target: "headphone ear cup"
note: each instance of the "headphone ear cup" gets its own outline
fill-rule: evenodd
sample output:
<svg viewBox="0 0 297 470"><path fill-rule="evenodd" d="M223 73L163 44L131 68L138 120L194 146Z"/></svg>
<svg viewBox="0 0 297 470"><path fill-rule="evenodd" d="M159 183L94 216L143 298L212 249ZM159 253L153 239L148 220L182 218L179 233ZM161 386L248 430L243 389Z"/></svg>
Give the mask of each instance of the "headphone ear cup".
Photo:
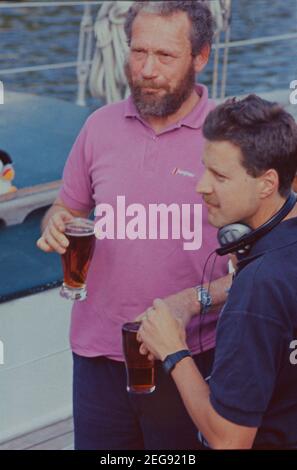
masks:
<svg viewBox="0 0 297 470"><path fill-rule="evenodd" d="M230 224L220 228L217 235L219 244L223 248L228 247L226 246L230 245L231 250L233 245L251 233L252 233L252 228L245 224L236 223Z"/></svg>
<svg viewBox="0 0 297 470"><path fill-rule="evenodd" d="M222 256L234 252L241 254L246 254L254 242L263 236L275 227L286 217L296 204L297 200L297 195L293 192L291 192L286 201L279 211L270 219L258 228L254 230L246 224L238 223L230 224L220 228L217 235L220 246L216 251L218 255Z"/></svg>

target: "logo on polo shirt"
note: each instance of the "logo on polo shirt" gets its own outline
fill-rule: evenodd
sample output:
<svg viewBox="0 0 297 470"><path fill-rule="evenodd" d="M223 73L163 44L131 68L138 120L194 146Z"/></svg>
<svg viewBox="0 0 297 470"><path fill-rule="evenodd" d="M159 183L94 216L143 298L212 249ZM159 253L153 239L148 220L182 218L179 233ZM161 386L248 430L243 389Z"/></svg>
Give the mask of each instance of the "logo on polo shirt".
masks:
<svg viewBox="0 0 297 470"><path fill-rule="evenodd" d="M192 178L196 176L196 175L189 171L180 169L181 168L174 168L172 172L172 175L178 175L187 177L191 177Z"/></svg>
<svg viewBox="0 0 297 470"><path fill-rule="evenodd" d="M184 241L183 246L183 250L197 250L201 248L202 244L202 204L180 204L173 203L167 206L166 204L149 204L148 208L141 204L136 203L126 206L126 201L125 196L117 196L117 202L116 207L106 203L97 204L95 214L98 219L95 224L95 235L99 240L108 239L126 239L134 240L138 239L163 240L175 239Z"/></svg>

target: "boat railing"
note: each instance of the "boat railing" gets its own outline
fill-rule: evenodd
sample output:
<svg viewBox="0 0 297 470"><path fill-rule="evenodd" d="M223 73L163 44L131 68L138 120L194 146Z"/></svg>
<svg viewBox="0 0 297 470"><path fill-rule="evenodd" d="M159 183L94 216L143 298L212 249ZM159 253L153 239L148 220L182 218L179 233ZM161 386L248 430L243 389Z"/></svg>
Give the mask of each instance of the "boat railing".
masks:
<svg viewBox="0 0 297 470"><path fill-rule="evenodd" d="M27 216L36 210L42 208L52 205L58 194L61 184L61 180L59 180L20 189L0 196L0 221L4 222L6 226L9 226L23 223Z"/></svg>
<svg viewBox="0 0 297 470"><path fill-rule="evenodd" d="M85 106L86 102L85 98L89 71L91 63L91 50L93 30L93 24L91 12L92 6L100 6L105 2L101 0L102 1L70 1L32 2L22 2L21 4L16 2L6 2L0 3L0 11L4 9L13 9L59 7L81 6L84 8L80 26L79 44L77 61L43 65L4 69L0 70L0 76L19 73L26 73L49 70L55 70L63 68L71 68L73 67L77 69L78 89L76 104L81 106Z"/></svg>
<svg viewBox="0 0 297 470"><path fill-rule="evenodd" d="M10 74L18 74L68 68L77 68L78 88L76 104L83 106L86 104L86 96L87 82L92 61L91 55L92 53L92 44L94 29L94 23L92 18L91 9L94 6L101 6L105 1L63 1L41 2L24 2L20 3L14 2L4 2L0 3L0 10L9 9L39 8L73 6L80 6L84 8L80 26L80 32L77 61L73 61L38 65L31 65L24 67L20 67L0 69L0 77ZM214 78L213 76L212 98L218 98L217 88L218 74L218 57L219 51L223 49L225 55L220 96L221 100L225 98L228 54L229 49L237 47L254 46L261 44L268 44L274 42L285 41L297 39L297 32L235 41L230 41L230 28L229 33L225 38L224 42L216 41L213 47L215 51Z"/></svg>

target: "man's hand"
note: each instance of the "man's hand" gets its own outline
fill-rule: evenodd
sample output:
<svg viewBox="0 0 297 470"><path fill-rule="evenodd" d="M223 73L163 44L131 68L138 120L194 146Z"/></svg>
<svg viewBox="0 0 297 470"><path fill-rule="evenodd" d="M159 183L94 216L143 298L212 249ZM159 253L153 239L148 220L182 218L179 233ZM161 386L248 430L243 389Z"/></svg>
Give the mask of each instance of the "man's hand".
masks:
<svg viewBox="0 0 297 470"><path fill-rule="evenodd" d="M200 307L197 301L195 306L195 292L191 293L192 289L187 289L181 292L165 297L163 300L169 309L170 312L173 317L181 322L184 327L186 327L192 318L193 314L197 314ZM147 313L154 307L150 306L149 308L135 319L135 321L141 321L145 318ZM197 311L194 310L196 307Z"/></svg>
<svg viewBox="0 0 297 470"><path fill-rule="evenodd" d="M198 313L200 306L196 300L196 297L194 289L186 289L178 293L168 296L163 299L163 303L167 306L167 311L172 318L178 321L179 326L185 328L190 321L193 315ZM147 310L138 316L134 321L142 322L146 318L151 314L149 313L155 309L151 305ZM140 349L141 354L146 355L151 359L158 358L152 354L149 350L144 343L142 343Z"/></svg>
<svg viewBox="0 0 297 470"><path fill-rule="evenodd" d="M155 358L163 360L170 354L171 354L182 349L187 349L185 330L180 320L175 319L172 315L168 307L164 301L158 299L153 302L153 307L147 312L142 320L142 323L138 332L138 340L143 343L141 350L143 354L149 351Z"/></svg>
<svg viewBox="0 0 297 470"><path fill-rule="evenodd" d="M193 310L192 307L193 303L193 299L190 300L191 297L190 292L193 289L187 289L176 294L170 295L163 299L168 308L172 316L176 319L185 327L187 326L191 319L194 313L197 314L198 312ZM197 301L197 310L201 308Z"/></svg>
<svg viewBox="0 0 297 470"><path fill-rule="evenodd" d="M36 244L38 248L45 252L56 252L61 255L65 253L68 246L69 242L67 238L64 234L65 230L65 224L73 220L73 215L65 209L61 208L60 210L53 214L49 220L45 229L42 235L38 240Z"/></svg>

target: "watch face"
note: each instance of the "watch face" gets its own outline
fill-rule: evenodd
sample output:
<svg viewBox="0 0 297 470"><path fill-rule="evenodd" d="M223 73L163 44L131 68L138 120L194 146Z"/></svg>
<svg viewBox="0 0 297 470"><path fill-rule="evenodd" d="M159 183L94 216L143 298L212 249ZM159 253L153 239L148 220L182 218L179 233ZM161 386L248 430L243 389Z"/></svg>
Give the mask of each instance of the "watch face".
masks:
<svg viewBox="0 0 297 470"><path fill-rule="evenodd" d="M207 307L211 305L212 299L211 301L211 297L208 291L204 288L200 288L199 293L199 300L202 305Z"/></svg>
<svg viewBox="0 0 297 470"><path fill-rule="evenodd" d="M209 306L211 302L211 300L210 296L208 292L204 292L203 299L203 303L207 306Z"/></svg>

